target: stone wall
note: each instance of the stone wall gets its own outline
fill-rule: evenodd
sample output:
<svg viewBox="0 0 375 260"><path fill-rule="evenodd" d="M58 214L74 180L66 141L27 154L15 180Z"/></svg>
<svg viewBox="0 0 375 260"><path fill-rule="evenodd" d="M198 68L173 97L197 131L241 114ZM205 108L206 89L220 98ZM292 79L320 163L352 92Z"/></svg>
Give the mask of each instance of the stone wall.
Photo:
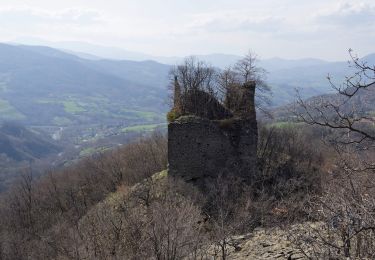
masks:
<svg viewBox="0 0 375 260"><path fill-rule="evenodd" d="M252 175L256 171L257 153L257 143L258 139L257 128L256 114L254 102L255 90L255 82L249 82L240 86L233 86L223 105L217 100L212 101L213 95L208 98L209 93L199 93L192 97L188 96L191 92L185 93L186 97L178 91L175 94L175 100L182 102L176 102L187 109L176 109L185 113L174 121L169 123L168 128L168 149L169 171L169 176L178 176L188 182L203 183L222 174L235 174L242 177L245 180L250 180ZM189 103L184 102L184 100L195 100L200 99L189 107Z"/></svg>
<svg viewBox="0 0 375 260"><path fill-rule="evenodd" d="M249 179L256 168L256 158L257 136L256 126L249 121L238 119L216 120L210 120L194 116L185 116L169 124L168 129L168 146L169 172L170 176L178 176L188 182L197 182L201 183L210 178L214 178L221 174L235 173L241 175L245 179Z"/></svg>

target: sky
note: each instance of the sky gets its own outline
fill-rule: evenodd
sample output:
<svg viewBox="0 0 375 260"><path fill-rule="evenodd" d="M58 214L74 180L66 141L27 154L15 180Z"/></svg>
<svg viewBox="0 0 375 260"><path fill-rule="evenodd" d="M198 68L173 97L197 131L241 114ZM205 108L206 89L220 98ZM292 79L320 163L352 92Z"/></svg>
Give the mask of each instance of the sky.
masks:
<svg viewBox="0 0 375 260"><path fill-rule="evenodd" d="M107 46L112 46L158 56L183 56L197 54L223 53L241 55L250 50L256 53L262 58L278 57L295 59L307 57L320 58L328 60L342 60L348 58L347 50L351 48L363 55L375 52L375 0L369 0L199 0L62 0L0 0L0 42L16 41L20 42L35 38L50 41L78 41Z"/></svg>

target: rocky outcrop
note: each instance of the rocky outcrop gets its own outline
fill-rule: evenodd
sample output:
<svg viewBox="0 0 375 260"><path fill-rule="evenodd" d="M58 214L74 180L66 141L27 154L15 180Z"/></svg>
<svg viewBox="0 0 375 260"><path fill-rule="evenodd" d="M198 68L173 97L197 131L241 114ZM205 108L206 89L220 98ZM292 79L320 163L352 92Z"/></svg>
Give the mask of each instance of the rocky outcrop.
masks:
<svg viewBox="0 0 375 260"><path fill-rule="evenodd" d="M309 259L300 249L294 240L293 235L294 232L301 232L301 229L309 224L299 224L297 225L291 226L286 229L276 228L264 229L266 228L256 228L253 232L248 234L235 236L230 239L230 243L235 246L229 248L227 259L234 260L246 260L250 259L259 260L285 259L292 260L296 260Z"/></svg>

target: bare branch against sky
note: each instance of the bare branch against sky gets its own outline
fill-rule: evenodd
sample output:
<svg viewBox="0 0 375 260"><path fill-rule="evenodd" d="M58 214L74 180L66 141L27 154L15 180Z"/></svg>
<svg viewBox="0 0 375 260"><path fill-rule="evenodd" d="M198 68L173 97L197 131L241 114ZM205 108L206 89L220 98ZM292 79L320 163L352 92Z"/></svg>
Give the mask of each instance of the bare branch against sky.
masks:
<svg viewBox="0 0 375 260"><path fill-rule="evenodd" d="M319 0L311 1L289 0L266 0L262 1L246 0L112 0L105 1L97 0L66 0L62 1L40 0L1 0L0 5L0 41L6 42L10 41L27 42L37 39L48 41L80 41L100 45L111 46L156 55L180 55L218 53L241 54L251 48L265 58L276 56L292 58L312 57L336 60L346 58L346 50L350 47L365 53L372 52L375 39L375 2L371 0Z"/></svg>

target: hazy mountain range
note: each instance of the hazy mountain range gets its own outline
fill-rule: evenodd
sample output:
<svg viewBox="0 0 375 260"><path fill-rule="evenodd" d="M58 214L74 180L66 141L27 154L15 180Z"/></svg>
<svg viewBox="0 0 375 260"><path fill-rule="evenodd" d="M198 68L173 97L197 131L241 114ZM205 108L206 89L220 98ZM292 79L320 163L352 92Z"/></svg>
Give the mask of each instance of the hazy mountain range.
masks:
<svg viewBox="0 0 375 260"><path fill-rule="evenodd" d="M170 65L150 60L142 61L120 60L124 58L143 59L140 55L118 49L78 43L66 44L60 47L65 51L48 47L20 45L0 44L0 120L16 120L32 125L66 126L73 125L96 124L110 125L121 123L125 126L130 125L159 123L164 121L164 114L166 110L168 75ZM347 62L331 62L315 59L288 60L276 58L261 61L260 65L268 71L268 82L273 90L273 106L289 103L295 98L295 88L301 89L301 93L306 97L327 93L330 89L326 76L330 73L340 82L349 71ZM233 55L213 54L198 57L220 67L233 63L241 57ZM375 54L364 57L371 62L375 60ZM111 55L117 59L106 59ZM177 61L183 58L173 58ZM65 50L70 46L71 50ZM97 55L103 55L103 59Z"/></svg>
<svg viewBox="0 0 375 260"><path fill-rule="evenodd" d="M39 125L48 125L55 124L60 125L97 122L110 122L114 120L140 121L140 114L145 114L150 120L164 109L166 77L169 66L150 61L144 62L99 60L95 61L83 59L52 48L35 46L17 46L0 44L0 118L4 120L20 120L28 124Z"/></svg>
<svg viewBox="0 0 375 260"><path fill-rule="evenodd" d="M50 156L62 164L91 153L119 145L136 136L139 131L150 131L156 128L165 129L165 114L168 108L168 75L171 65L184 59L176 57L170 58L147 56L112 48L80 44L80 48L73 48L68 49L69 45L51 47L30 45L0 44L0 167L10 168L9 172L2 170L12 176L12 167L18 167L18 162L27 162ZM338 82L350 72L347 62L332 62L316 59L291 60L275 58L260 61L260 65L268 71L267 80L273 91L273 106L284 105L294 100L296 88L300 88L303 96L310 97L331 92L326 76L331 73ZM233 55L212 54L197 57L219 68L235 63L241 57ZM288 114L286 107L276 110L276 118L283 118ZM363 57L371 63L375 64L375 54Z"/></svg>

